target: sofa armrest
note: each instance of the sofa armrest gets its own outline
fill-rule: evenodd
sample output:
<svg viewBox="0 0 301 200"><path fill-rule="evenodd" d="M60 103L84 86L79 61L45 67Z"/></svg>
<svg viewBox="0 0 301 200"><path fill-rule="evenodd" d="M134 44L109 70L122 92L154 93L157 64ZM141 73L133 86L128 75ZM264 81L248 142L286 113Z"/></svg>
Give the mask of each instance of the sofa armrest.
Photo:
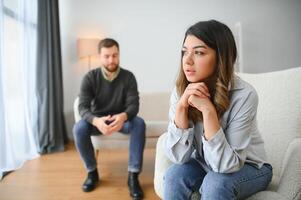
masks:
<svg viewBox="0 0 301 200"><path fill-rule="evenodd" d="M259 192L255 194L248 198L246 199L249 200L288 200L288 199L282 196L278 193L273 191L262 191L260 192Z"/></svg>
<svg viewBox="0 0 301 200"><path fill-rule="evenodd" d="M173 163L165 156L164 149L164 142L167 135L168 134L164 133L159 138L157 142L156 149L155 167L154 178L154 188L157 195L162 199L163 197L163 177L167 168Z"/></svg>
<svg viewBox="0 0 301 200"><path fill-rule="evenodd" d="M301 145L301 138L295 138L289 145L287 150L283 161L281 175L277 192L281 195L286 197L288 199L293 200L297 199L301 199Z"/></svg>

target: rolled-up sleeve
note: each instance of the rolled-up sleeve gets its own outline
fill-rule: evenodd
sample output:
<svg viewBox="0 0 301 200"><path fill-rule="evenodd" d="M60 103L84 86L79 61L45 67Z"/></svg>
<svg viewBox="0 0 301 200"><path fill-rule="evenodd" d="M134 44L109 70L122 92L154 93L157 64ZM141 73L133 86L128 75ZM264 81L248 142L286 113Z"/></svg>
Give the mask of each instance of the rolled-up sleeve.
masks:
<svg viewBox="0 0 301 200"><path fill-rule="evenodd" d="M230 105L231 113L229 121L224 129L220 128L214 136L214 137L207 141L204 136L202 136L203 150L206 163L210 166L213 171L221 173L231 173L239 170L244 164L246 160L248 147L251 141L253 127L256 126L256 117L258 102L258 97L255 89L238 100L233 102L233 105Z"/></svg>
<svg viewBox="0 0 301 200"><path fill-rule="evenodd" d="M174 89L171 96L170 100L169 119L169 123L167 135L165 143L165 153L166 155L172 162L180 164L184 163L189 160L193 151L193 147L192 145L194 134L194 126L192 122L189 122L189 128L187 129L182 129L178 128L174 122L175 113L176 105L178 101L178 98L176 90Z"/></svg>

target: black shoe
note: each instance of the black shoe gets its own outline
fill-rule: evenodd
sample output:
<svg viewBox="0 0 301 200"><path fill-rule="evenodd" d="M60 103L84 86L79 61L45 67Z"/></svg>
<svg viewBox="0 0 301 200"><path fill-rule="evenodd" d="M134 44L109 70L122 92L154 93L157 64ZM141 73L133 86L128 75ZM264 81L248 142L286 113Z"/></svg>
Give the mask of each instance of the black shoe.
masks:
<svg viewBox="0 0 301 200"><path fill-rule="evenodd" d="M93 171L88 173L87 177L82 187L83 191L85 192L89 192L95 189L95 188L99 181L99 177L97 169L96 169Z"/></svg>
<svg viewBox="0 0 301 200"><path fill-rule="evenodd" d="M139 183L138 176L139 173L131 172L129 172L128 177L128 186L130 191L130 195L133 199L134 200L139 200L143 199L143 192Z"/></svg>

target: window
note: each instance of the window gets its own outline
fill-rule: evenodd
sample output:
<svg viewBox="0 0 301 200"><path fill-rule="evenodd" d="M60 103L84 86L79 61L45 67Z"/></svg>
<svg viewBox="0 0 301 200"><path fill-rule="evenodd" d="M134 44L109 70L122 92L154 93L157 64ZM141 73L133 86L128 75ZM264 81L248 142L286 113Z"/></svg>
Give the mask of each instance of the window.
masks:
<svg viewBox="0 0 301 200"><path fill-rule="evenodd" d="M38 156L37 129L36 131L37 111L37 101L35 96L36 64L36 60L37 26L36 22L37 18L37 0L4 0L0 2L0 53L0 73L1 77L0 86L1 97L0 106L0 125L1 129L0 134L0 173L17 169L28 159L32 159Z"/></svg>
<svg viewBox="0 0 301 200"><path fill-rule="evenodd" d="M36 16L28 13L22 9L24 2L20 2L17 0L5 0L3 9L4 15L4 33L3 37L4 41L3 57L3 79L5 86L3 89L3 95L6 100L4 106L8 120L6 121L11 130L14 134L22 134L26 121L23 119L15 116L25 116L27 115L21 112L24 111L24 98L22 93L26 90L21 83L24 81L24 74L28 74L33 75L35 72L36 40ZM32 82L35 80L31 78L27 80ZM29 49L28 42L32 43ZM30 85L34 85L34 83L28 83ZM18 123L18 127L14 125ZM34 87L29 90L34 90Z"/></svg>

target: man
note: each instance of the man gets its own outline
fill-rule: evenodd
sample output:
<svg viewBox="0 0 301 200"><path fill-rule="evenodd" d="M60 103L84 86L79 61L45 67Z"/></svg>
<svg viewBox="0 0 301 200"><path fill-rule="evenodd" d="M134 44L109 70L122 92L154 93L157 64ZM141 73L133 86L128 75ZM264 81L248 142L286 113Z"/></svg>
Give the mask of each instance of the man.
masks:
<svg viewBox="0 0 301 200"><path fill-rule="evenodd" d="M83 79L81 86L79 98L79 112L83 119L75 124L73 130L76 146L88 172L87 177L82 187L83 191L88 192L93 190L99 182L99 178L96 160L90 136L97 134L103 134L106 138L118 131L126 134L130 134L130 140L128 170L128 186L130 191L130 195L136 200L143 198L143 192L138 180L138 176L142 168L143 153L145 141L145 124L143 119L137 116L139 108L139 96L137 88L137 83L134 75L129 71L124 69L119 66L119 44L114 39L106 38L99 42L99 48L101 67L88 72Z"/></svg>

